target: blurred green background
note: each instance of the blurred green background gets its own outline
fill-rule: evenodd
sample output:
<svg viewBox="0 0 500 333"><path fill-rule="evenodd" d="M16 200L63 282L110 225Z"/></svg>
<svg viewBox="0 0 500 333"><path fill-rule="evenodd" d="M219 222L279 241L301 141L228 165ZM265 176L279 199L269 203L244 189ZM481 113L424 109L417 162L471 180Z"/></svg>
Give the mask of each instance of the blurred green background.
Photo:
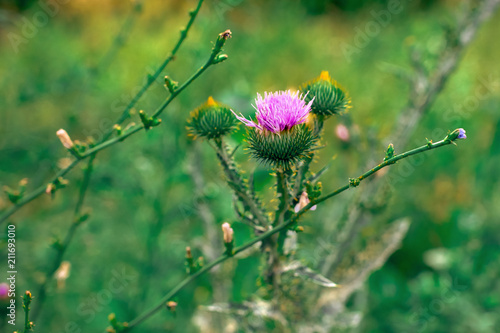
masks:
<svg viewBox="0 0 500 333"><path fill-rule="evenodd" d="M49 283L48 298L36 323L37 332L100 332L107 324L107 315L113 311L121 321L130 319L144 311L184 277L184 248L191 245L196 256L202 255L207 228L199 214L199 202L207 204L216 221L214 228L218 234L223 221L233 222L238 243L252 236L251 232L237 221L230 203L231 198L214 155L206 143L195 144L186 136L185 121L190 111L212 97L249 116L256 92L295 88L326 70L350 92L353 107L348 115L330 120L325 124L325 146L312 169L317 170L334 157L332 166L322 180L325 190L332 190L363 171L371 151L383 154L399 110L407 103L409 91L404 81L383 70L387 63L409 68L409 45L421 47L425 64L430 67L439 54L444 39L443 26L452 23L461 4L455 1L410 1L358 52L346 57L342 44L355 45L356 31L373 19L371 12L387 9L387 1L282 1L206 0L185 44L164 73L182 82L207 59L217 34L229 28L234 34L225 47L229 60L210 69L175 100L162 116L162 125L146 133L142 132L98 155L85 205L92 217L81 226L65 256L72 266L65 288L57 288L55 281ZM500 176L500 80L498 32L500 28L500 12L482 27L440 97L417 127L408 148L422 144L435 133L464 126L469 139L426 156L424 163L407 173L403 162L393 167L406 177L395 185L395 193L379 219L384 222L407 216L413 221L401 248L365 283L363 304L354 297L347 305L364 313L358 332L498 332L500 325ZM122 109L170 50L196 1L145 0L142 11L130 17L133 4L128 1L96 1L75 0L59 4L57 12L26 35L24 24L44 8L41 1L0 1L0 185L15 187L21 178L29 177L29 190L46 183L68 158L54 132L63 127L75 140L91 136L97 140L118 118ZM82 173L79 166L69 174L70 185L52 198L44 195L9 218L17 226L18 290L37 290L54 255L50 242L63 237L70 225ZM256 254L224 264L215 276L204 276L178 294L176 315L163 311L137 329L141 332L203 332L192 317L198 306L212 304L216 287L223 290L226 298L218 301L242 302L256 292L260 257ZM349 194L321 207L304 219L305 233L299 236L298 256L307 259L317 249L325 227L351 199ZM273 194L270 171L250 160L241 148L236 158L248 172L256 171L256 186L270 207ZM161 79L136 106L151 113L168 96ZM343 143L334 134L338 123L357 124L361 143ZM122 47L113 50L114 39L128 19L132 21ZM196 191L191 175L194 163L200 168L206 184ZM228 141L234 146L243 140L243 128ZM117 275L122 287L112 291L109 285ZM0 198L0 212L10 206L5 196ZM1 317L1 332L14 331ZM6 242L1 243L2 258L6 258ZM358 237L371 232L369 225ZM13 44L13 34L23 39Z"/></svg>

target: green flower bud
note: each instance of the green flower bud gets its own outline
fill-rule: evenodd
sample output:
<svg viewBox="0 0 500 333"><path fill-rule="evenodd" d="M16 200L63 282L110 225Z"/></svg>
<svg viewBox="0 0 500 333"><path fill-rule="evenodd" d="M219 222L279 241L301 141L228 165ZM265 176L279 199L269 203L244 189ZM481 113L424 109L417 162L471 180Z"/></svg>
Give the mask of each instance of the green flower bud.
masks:
<svg viewBox="0 0 500 333"><path fill-rule="evenodd" d="M390 159L394 156L395 151L394 146L392 143L390 143L386 151L386 155L384 159L384 161L386 161Z"/></svg>
<svg viewBox="0 0 500 333"><path fill-rule="evenodd" d="M149 117L142 109L139 113L139 114L141 121L143 124L146 131L153 127L158 126L160 123L161 125L161 119L159 119L155 117Z"/></svg>
<svg viewBox="0 0 500 333"><path fill-rule="evenodd" d="M172 80L169 76L165 76L165 85L171 94L173 94L178 87L179 86L177 81Z"/></svg>
<svg viewBox="0 0 500 333"><path fill-rule="evenodd" d="M351 101L348 95L340 85L336 81L332 79L327 71L322 71L319 77L311 81L304 84L300 87L300 91L304 94L308 93L305 100L308 103L314 98L311 108L311 112L319 116L328 117L334 115L340 115L347 111L347 109L351 108Z"/></svg>
<svg viewBox="0 0 500 333"><path fill-rule="evenodd" d="M187 127L189 134L195 138L199 137L203 137L207 139L217 139L225 135L232 133L237 127L238 120L233 116L229 107L220 103L215 101L212 97L209 97L206 103L193 111L190 116L187 123Z"/></svg>
<svg viewBox="0 0 500 333"><path fill-rule="evenodd" d="M214 60L212 62L214 65L222 62L228 59L228 55L226 54L221 54L214 58Z"/></svg>

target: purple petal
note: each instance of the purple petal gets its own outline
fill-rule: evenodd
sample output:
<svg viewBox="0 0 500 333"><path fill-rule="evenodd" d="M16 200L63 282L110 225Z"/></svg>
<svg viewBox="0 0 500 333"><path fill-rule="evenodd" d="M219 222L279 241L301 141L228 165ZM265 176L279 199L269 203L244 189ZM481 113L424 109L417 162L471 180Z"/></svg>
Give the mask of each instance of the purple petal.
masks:
<svg viewBox="0 0 500 333"><path fill-rule="evenodd" d="M231 111L237 119L244 123L246 126L258 128L260 129L260 126L254 122L245 118L240 112L240 115L242 116L238 116L232 109Z"/></svg>

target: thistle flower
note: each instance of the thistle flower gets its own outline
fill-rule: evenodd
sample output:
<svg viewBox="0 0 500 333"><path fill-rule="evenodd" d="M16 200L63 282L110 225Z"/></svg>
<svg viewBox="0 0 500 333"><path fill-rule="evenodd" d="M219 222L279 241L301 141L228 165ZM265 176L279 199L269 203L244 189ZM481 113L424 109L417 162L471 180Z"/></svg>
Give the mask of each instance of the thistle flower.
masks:
<svg viewBox="0 0 500 333"><path fill-rule="evenodd" d="M332 115L341 114L351 107L351 101L348 95L340 85L336 81L332 79L327 71L322 71L319 77L302 85L300 89L301 92L310 92L306 97L306 102L313 101L311 108L311 112L319 116L328 117Z"/></svg>
<svg viewBox="0 0 500 333"><path fill-rule="evenodd" d="M229 223L226 222L222 224L223 238L225 243L227 244L232 243L233 239L233 236L234 232Z"/></svg>
<svg viewBox="0 0 500 333"><path fill-rule="evenodd" d="M301 195L299 201L296 205L294 209L295 213L297 213L305 207L310 203L310 198L309 200L307 192L303 191ZM315 205L310 208L312 211L316 210L317 206Z"/></svg>
<svg viewBox="0 0 500 333"><path fill-rule="evenodd" d="M266 164L272 164L274 167L286 169L290 168L291 164L306 156L312 149L317 138L313 133L311 128L306 123L314 98L308 103L304 102L306 97L298 92L293 93L289 90L287 91L280 91L273 93L265 93L264 99L259 93L255 101L256 117L256 121L248 120L241 115L239 116L234 113L235 117L249 127L247 137L252 155L257 159Z"/></svg>
<svg viewBox="0 0 500 333"><path fill-rule="evenodd" d="M61 129L56 132L56 133L64 147L68 149L71 149L74 145L71 139L67 133L64 129Z"/></svg>
<svg viewBox="0 0 500 333"><path fill-rule="evenodd" d="M298 91L293 93L289 90L287 91L280 91L273 93L265 93L265 99L258 93L255 104L257 123L237 115L233 112L237 119L244 123L247 126L256 128L260 130L267 130L274 133L279 133L292 128L294 126L305 122L309 113L314 97L307 105L304 100L305 96L299 95Z"/></svg>
<svg viewBox="0 0 500 333"><path fill-rule="evenodd" d="M190 117L188 120L187 127L189 134L195 138L198 137L203 137L207 139L217 139L234 131L237 127L237 122L231 114L230 108L216 101L211 97L209 97L206 103L205 103L191 113Z"/></svg>

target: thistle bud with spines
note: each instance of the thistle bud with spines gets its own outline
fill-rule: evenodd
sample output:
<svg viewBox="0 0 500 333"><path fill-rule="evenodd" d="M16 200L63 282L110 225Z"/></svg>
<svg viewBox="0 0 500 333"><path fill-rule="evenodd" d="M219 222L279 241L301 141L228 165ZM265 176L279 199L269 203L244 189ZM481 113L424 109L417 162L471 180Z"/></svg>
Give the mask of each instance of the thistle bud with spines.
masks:
<svg viewBox="0 0 500 333"><path fill-rule="evenodd" d="M346 91L333 79L332 79L327 71L322 71L319 77L311 81L305 83L300 87L300 91L305 94L308 93L306 97L306 102L314 100L311 106L311 112L319 117L327 118L333 115L340 115L346 112L351 106L351 101Z"/></svg>
<svg viewBox="0 0 500 333"><path fill-rule="evenodd" d="M197 137L205 138L209 140L214 139L218 139L223 136L230 134L237 128L237 120L232 116L230 107L216 101L210 96L207 101L207 102L191 112L190 116L187 122L187 128L189 132L189 135L196 139Z"/></svg>

